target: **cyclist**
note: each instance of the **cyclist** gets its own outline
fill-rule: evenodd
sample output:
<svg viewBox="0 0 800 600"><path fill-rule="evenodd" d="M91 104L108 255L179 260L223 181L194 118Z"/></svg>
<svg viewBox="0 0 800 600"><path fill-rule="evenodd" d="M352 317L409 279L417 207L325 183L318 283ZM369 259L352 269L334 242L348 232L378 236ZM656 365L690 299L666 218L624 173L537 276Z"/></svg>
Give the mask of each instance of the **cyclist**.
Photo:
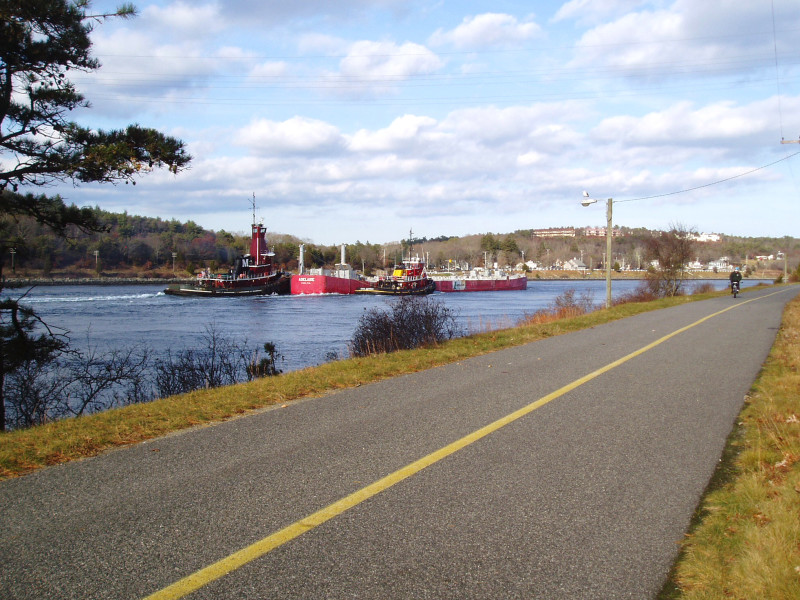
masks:
<svg viewBox="0 0 800 600"><path fill-rule="evenodd" d="M729 278L731 284L731 288L732 292L735 284L737 288L739 288L742 277L739 267L736 267L731 273Z"/></svg>

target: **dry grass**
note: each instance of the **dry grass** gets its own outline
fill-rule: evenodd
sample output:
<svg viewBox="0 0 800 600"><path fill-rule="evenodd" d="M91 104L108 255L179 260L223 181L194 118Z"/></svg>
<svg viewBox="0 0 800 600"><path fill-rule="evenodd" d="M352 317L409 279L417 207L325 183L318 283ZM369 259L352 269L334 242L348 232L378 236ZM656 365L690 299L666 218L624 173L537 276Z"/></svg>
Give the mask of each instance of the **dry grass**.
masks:
<svg viewBox="0 0 800 600"><path fill-rule="evenodd" d="M552 305L528 315L522 320L522 325L535 325L544 324L566 319L570 319L581 316L594 311L596 308L594 301L593 294L589 292L576 296L577 292L573 289L568 289L561 295L555 299Z"/></svg>
<svg viewBox="0 0 800 600"><path fill-rule="evenodd" d="M710 282L704 282L700 283L697 283L691 286L691 294L699 294L712 293L716 291L716 287Z"/></svg>
<svg viewBox="0 0 800 600"><path fill-rule="evenodd" d="M681 555L673 574L673 588L665 591L662 597L692 600L752 599L793 600L800 598L800 298L796 298L786 309L782 326L770 356L741 413L738 426L731 436L726 454L731 460L722 466L723 480L705 497L698 514L697 525L684 542Z"/></svg>

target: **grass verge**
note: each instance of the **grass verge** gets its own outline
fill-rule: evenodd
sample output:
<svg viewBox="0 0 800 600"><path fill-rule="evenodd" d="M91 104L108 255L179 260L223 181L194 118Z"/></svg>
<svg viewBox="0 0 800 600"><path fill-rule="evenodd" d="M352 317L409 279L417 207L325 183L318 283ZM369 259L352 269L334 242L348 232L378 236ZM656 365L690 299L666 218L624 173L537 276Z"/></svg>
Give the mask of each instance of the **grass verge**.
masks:
<svg viewBox="0 0 800 600"><path fill-rule="evenodd" d="M787 600L800 598L800 298L795 298L785 309L782 325L770 355L748 397L731 434L722 460L696 513L669 581L660 595L659 600L749 600L754 599Z"/></svg>
<svg viewBox="0 0 800 600"><path fill-rule="evenodd" d="M39 468L96 455L111 448L152 439L172 432L229 419L251 411L362 384L443 365L471 357L598 325L644 312L713 296L700 294L642 303L630 303L566 319L553 314L553 320L541 319L517 327L480 333L451 340L436 346L343 360L233 386L199 391L35 427L0 434L0 479L23 475Z"/></svg>

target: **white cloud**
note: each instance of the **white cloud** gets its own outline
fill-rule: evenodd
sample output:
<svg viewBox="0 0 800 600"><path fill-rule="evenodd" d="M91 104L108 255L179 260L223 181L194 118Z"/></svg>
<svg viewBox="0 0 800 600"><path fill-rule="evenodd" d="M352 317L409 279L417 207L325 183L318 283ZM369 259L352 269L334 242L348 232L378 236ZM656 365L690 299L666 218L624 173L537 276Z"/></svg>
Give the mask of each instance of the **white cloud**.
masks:
<svg viewBox="0 0 800 600"><path fill-rule="evenodd" d="M374 132L362 129L354 134L350 143L350 149L354 151L371 151L392 152L407 148L411 145L425 144L434 140L437 136L435 132L436 120L429 117L410 115L405 115L396 119L386 128Z"/></svg>
<svg viewBox="0 0 800 600"><path fill-rule="evenodd" d="M437 30L431 37L430 44L435 45L451 45L460 49L476 49L497 46L507 46L520 43L541 35L542 31L539 25L532 21L520 21L512 15L495 13L486 13L480 15L467 17L454 29L449 31Z"/></svg>
<svg viewBox="0 0 800 600"><path fill-rule="evenodd" d="M775 68L770 3L684 0L565 0L543 30L528 12L531 3L507 3L498 12L468 16L458 3L421 4L411 0L324 0L202 2L152 0L139 19L99 25L93 34L96 54L105 67L95 76L71 74L94 107L79 116L90 126L117 128L135 121L185 139L195 159L191 169L177 177L165 172L151 173L135 186L59 188L58 192L78 203L197 221L207 227L236 229L247 223L247 201L253 192L274 205L275 229L328 243L333 222L339 238L353 240L369 231L372 241L395 239L419 224L402 220L415 211L430 217L423 234L434 235L564 225L594 218L576 202L584 186L598 196L639 197L674 191L774 161L779 152L797 148L778 145L780 134L795 140L800 128L800 101L792 30L800 27L800 3L775 0L779 70ZM620 223L633 226L667 225L672 203L622 204ZM769 176L789 182L759 191L759 196L797 200L788 162L769 170ZM745 189L767 179L767 170L737 183ZM790 218L758 226L783 232ZM433 42L466 52L436 53ZM717 231L721 227L693 221L687 224ZM777 103L776 71L780 73L781 110ZM705 223L714 223L717 215L708 211Z"/></svg>
<svg viewBox="0 0 800 600"><path fill-rule="evenodd" d="M317 32L302 34L298 39L297 46L299 51L304 54L310 54L319 53L327 55L339 55L347 53L349 42L339 37L334 36Z"/></svg>
<svg viewBox="0 0 800 600"><path fill-rule="evenodd" d="M628 69L639 74L656 73L661 76L707 76L715 74L740 73L755 68L761 69L774 65L772 15L769 8L760 3L744 3L737 0L719 0L712 3L693 0L677 0L667 8L660 8L661 2L652 2L653 8L636 12L629 12L612 21L601 24L585 33L576 46L577 53L574 65L611 65ZM780 16L783 28L787 29L800 27L800 5L783 7Z"/></svg>
<svg viewBox="0 0 800 600"><path fill-rule="evenodd" d="M444 62L426 47L412 42L401 44L363 40L349 45L346 55L339 60L339 70L322 72L319 76L320 88L334 96L353 98L362 98L393 93L400 89L403 83L415 77L427 76L436 72L444 66Z"/></svg>
<svg viewBox="0 0 800 600"><path fill-rule="evenodd" d="M584 112L577 103L568 103L548 104L542 103L528 106L494 107L485 107L456 110L449 114L442 124L443 129L454 131L461 138L489 147L504 145L524 145L535 141L541 145L543 150L555 151L559 147L574 142L574 135L565 123L579 118Z"/></svg>
<svg viewBox="0 0 800 600"><path fill-rule="evenodd" d="M680 102L661 111L652 112L640 117L622 115L603 119L591 133L594 140L606 142L612 142L627 146L678 146L688 144L721 145L733 139L745 140L768 131L772 124L767 110L776 105L771 101L742 106L729 101L723 101L696 108L690 102Z"/></svg>
<svg viewBox="0 0 800 600"><path fill-rule="evenodd" d="M414 0L303 0L226 0L224 5L230 19L238 23L251 23L256 21L263 26L274 26L303 21L322 21L329 20L334 22L349 21L365 18L371 13L386 11L393 15L403 14L409 11L415 3Z"/></svg>
<svg viewBox="0 0 800 600"><path fill-rule="evenodd" d="M164 6L150 5L145 8L141 15L143 23L148 29L169 32L171 41L179 37L193 40L200 36L218 33L224 29L225 21L218 4L190 4L180 1Z"/></svg>
<svg viewBox="0 0 800 600"><path fill-rule="evenodd" d="M259 78L272 78L284 76L289 73L289 65L284 61L273 61L260 64L254 67L250 72L250 77Z"/></svg>
<svg viewBox="0 0 800 600"><path fill-rule="evenodd" d="M650 0L605 0L601 2L597 0L570 0L561 6L552 20L556 22L564 20L574 20L580 23L595 23L614 15L631 11L644 4L648 4Z"/></svg>
<svg viewBox="0 0 800 600"><path fill-rule="evenodd" d="M277 122L264 119L260 119L239 130L235 137L238 144L248 147L252 152L264 156L273 156L287 153L296 154L315 155L337 151L343 147L344 140L338 129L334 126L319 120L300 117L294 117L286 121Z"/></svg>
<svg viewBox="0 0 800 600"><path fill-rule="evenodd" d="M442 60L424 46L409 42L399 45L389 42L360 41L353 44L350 48L347 56L340 60L340 73L345 76L378 81L387 80L391 81L404 79L417 75L422 75L434 72L443 66Z"/></svg>

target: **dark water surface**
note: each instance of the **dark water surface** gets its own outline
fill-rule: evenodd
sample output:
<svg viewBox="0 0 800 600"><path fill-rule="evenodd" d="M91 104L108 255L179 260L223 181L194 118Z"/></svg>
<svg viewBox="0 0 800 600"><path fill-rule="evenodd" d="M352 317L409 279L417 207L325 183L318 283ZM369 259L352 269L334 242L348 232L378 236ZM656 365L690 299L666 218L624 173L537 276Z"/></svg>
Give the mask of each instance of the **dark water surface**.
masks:
<svg viewBox="0 0 800 600"><path fill-rule="evenodd" d="M44 286L33 288L23 300L50 326L68 331L71 345L83 349L92 346L100 350L145 347L160 357L168 350L175 351L202 345L210 327L239 343L255 349L267 342L273 342L284 359L277 366L286 372L326 362L333 356L347 357L348 344L364 311L374 307L384 307L393 299L360 295L242 297L238 298L193 298L165 296L162 285L77 286ZM552 305L555 298L570 288L581 294L587 291L593 294L593 302L599 305L605 302L605 280L564 280L560 281L531 281L526 291L451 293L437 293L430 296L454 311L460 323L470 332L513 326L527 315ZM639 281L613 281L612 288L614 297L638 287ZM727 280L708 280L719 289L727 288ZM742 280L743 287L758 285L759 280Z"/></svg>

